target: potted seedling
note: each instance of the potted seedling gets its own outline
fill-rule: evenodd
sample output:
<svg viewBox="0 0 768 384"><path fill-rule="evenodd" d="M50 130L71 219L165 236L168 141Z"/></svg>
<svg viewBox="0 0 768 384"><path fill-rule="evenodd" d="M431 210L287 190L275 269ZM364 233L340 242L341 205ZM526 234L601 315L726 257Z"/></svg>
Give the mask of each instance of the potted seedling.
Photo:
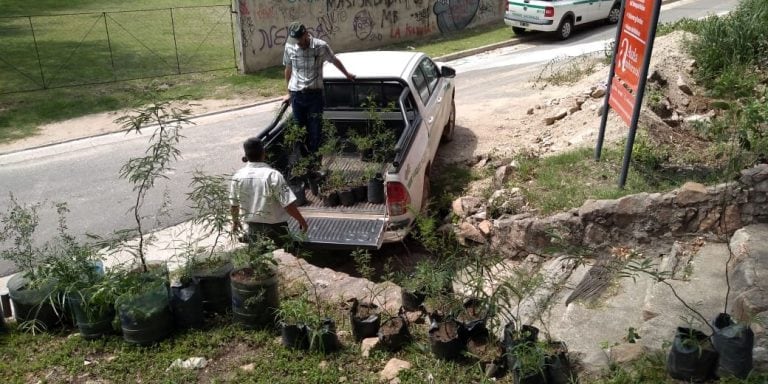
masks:
<svg viewBox="0 0 768 384"><path fill-rule="evenodd" d="M325 182L324 187L324 192L323 201L325 206L332 207L336 207L341 203L340 199L339 192L345 185L344 176L339 172L332 172Z"/></svg>
<svg viewBox="0 0 768 384"><path fill-rule="evenodd" d="M359 154L362 161L371 161L373 157L374 150L373 149L375 143L374 138L367 133L353 132L349 137L349 141L355 146L356 150Z"/></svg>
<svg viewBox="0 0 768 384"><path fill-rule="evenodd" d="M385 202L386 196L385 197L384 179L379 166L370 166L365 169L364 176L367 180L367 202L374 204L381 204Z"/></svg>
<svg viewBox="0 0 768 384"><path fill-rule="evenodd" d="M192 280L196 282L201 295L203 310L208 315L223 315L231 309L230 284L229 277L233 267L228 254L219 249L219 244L223 237L231 239L236 235L230 231L230 205L228 197L228 187L229 177L225 175L207 175L197 170L193 175L192 190L188 195L188 199L192 204L194 211L194 223L202 226L203 230L202 236L214 235L214 241L206 253L196 253L186 265Z"/></svg>
<svg viewBox="0 0 768 384"><path fill-rule="evenodd" d="M451 285L452 273L448 263L442 263L427 259L423 259L417 262L412 272L403 274L398 278L402 289L401 294L402 304L405 309L409 311L416 311L428 296L436 296L452 292Z"/></svg>
<svg viewBox="0 0 768 384"><path fill-rule="evenodd" d="M374 285L370 282L373 278L374 269L371 265L371 254L366 250L362 249L358 249L350 253L353 259L358 273L369 282L367 288L368 297L361 301L356 298L350 299L351 305L349 314L352 327L352 333L356 341L360 341L363 339L377 336L381 323L381 312L378 306L374 302L377 295Z"/></svg>
<svg viewBox="0 0 768 384"><path fill-rule="evenodd" d="M125 274L121 286L124 293L116 300L116 308L120 317L123 336L127 342L142 345L150 345L170 335L173 319L171 314L167 268L163 263L153 265L147 262L146 249L154 238L146 233L143 211L147 195L158 179L164 179L173 170L172 165L181 155L178 145L182 138L181 129L188 124L193 124L187 118L192 112L187 108L173 107L170 101L152 103L145 107L115 120L129 133L141 134L143 128L152 125L154 130L149 139L149 144L143 156L130 158L120 169L120 177L131 183L136 196L131 210L136 226L132 231L122 231L117 244L119 248L133 256L136 267ZM156 219L167 214L168 199L163 199L163 203L154 215ZM131 241L134 235L139 239L137 244Z"/></svg>
<svg viewBox="0 0 768 384"><path fill-rule="evenodd" d="M319 323L319 319L315 319L315 313L305 294L281 300L277 314L281 329L281 341L284 346L288 348L305 350L309 348L310 343L309 334L309 325L313 325Z"/></svg>
<svg viewBox="0 0 768 384"><path fill-rule="evenodd" d="M346 174L342 174L343 180L344 178L342 186L338 189L340 204L344 206L351 206L355 204L355 196L353 192L352 183Z"/></svg>
<svg viewBox="0 0 768 384"><path fill-rule="evenodd" d="M236 249L232 254L232 259L235 267L230 276L231 281L232 309L235 321L245 328L250 329L269 327L275 325L274 313L279 307L277 264L272 252L276 249L274 242L266 236L254 236L247 246Z"/></svg>
<svg viewBox="0 0 768 384"><path fill-rule="evenodd" d="M10 198L10 206L5 214L0 215L0 242L4 243L9 246L0 251L0 258L13 262L20 271L11 277L7 285L16 317L21 329L34 333L51 329L60 323L61 308L57 306L57 282L40 267L44 265L45 255L57 254L62 244L48 243L41 247L34 246L34 234L39 223L38 210L42 204L37 203L29 205L19 203L11 193Z"/></svg>
<svg viewBox="0 0 768 384"><path fill-rule="evenodd" d="M307 202L305 189L309 184L309 176L312 165L316 160L311 156L304 156L299 158L293 163L290 166L287 183L289 187L296 197L295 205L299 206L304 206Z"/></svg>
<svg viewBox="0 0 768 384"><path fill-rule="evenodd" d="M86 339L96 339L112 332L112 324L115 317L114 303L119 293L119 283L114 273L104 271L102 259L90 245L77 243L74 238L65 232L66 227L63 214L69 211L64 204L57 205L60 216L59 221L60 252L49 254L45 261L46 273L56 281L60 308L70 309L82 337Z"/></svg>
<svg viewBox="0 0 768 384"><path fill-rule="evenodd" d="M193 269L196 264L196 258L206 251L190 245L186 250L185 248L180 256L181 264L173 271L169 274L170 278L170 303L173 314L174 324L177 329L199 329L203 327L203 301L202 294L197 281L193 275Z"/></svg>

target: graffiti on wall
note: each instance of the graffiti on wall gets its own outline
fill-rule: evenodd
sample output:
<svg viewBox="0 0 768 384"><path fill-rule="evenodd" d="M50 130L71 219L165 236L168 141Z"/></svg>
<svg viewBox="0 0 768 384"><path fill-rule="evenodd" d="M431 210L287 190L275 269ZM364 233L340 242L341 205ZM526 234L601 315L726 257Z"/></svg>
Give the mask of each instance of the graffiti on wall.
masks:
<svg viewBox="0 0 768 384"><path fill-rule="evenodd" d="M437 24L440 32L445 33L461 30L471 23L477 13L479 8L480 0L437 0L433 6L433 10L437 18Z"/></svg>
<svg viewBox="0 0 768 384"><path fill-rule="evenodd" d="M501 17L503 0L238 0L241 31L244 61L276 64L282 56L283 46L289 41L287 27L292 21L302 21L312 35L328 42L338 51L380 46L385 43L462 30L471 26L486 24Z"/></svg>

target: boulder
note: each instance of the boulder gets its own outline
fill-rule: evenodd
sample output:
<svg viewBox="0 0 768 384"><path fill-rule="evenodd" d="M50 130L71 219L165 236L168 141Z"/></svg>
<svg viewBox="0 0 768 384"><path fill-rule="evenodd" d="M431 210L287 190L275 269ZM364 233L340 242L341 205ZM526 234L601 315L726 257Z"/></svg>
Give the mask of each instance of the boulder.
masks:
<svg viewBox="0 0 768 384"><path fill-rule="evenodd" d="M393 358L388 361L383 369L379 374L381 381L389 381L395 379L399 373L403 370L410 369L412 365L410 362L402 360L395 358Z"/></svg>
<svg viewBox="0 0 768 384"><path fill-rule="evenodd" d="M693 95L693 91L690 87L681 76L677 76L677 82L676 82L678 89L679 89L684 93L688 95Z"/></svg>
<svg viewBox="0 0 768 384"><path fill-rule="evenodd" d="M620 365L632 362L637 360L647 353L647 348L641 344L631 343L625 343L614 346L610 348L609 357L612 362Z"/></svg>
<svg viewBox="0 0 768 384"><path fill-rule="evenodd" d="M703 184L692 182L686 182L678 191L675 203L679 206L687 206L703 202L708 199L707 188Z"/></svg>
<svg viewBox="0 0 768 384"><path fill-rule="evenodd" d="M595 98L600 98L606 95L606 89L603 87L597 87L590 93L590 97Z"/></svg>
<svg viewBox="0 0 768 384"><path fill-rule="evenodd" d="M462 222L459 226L457 234L457 238L461 244L466 245L466 239L476 243L485 244L486 240L483 234L476 227L471 224L466 222Z"/></svg>

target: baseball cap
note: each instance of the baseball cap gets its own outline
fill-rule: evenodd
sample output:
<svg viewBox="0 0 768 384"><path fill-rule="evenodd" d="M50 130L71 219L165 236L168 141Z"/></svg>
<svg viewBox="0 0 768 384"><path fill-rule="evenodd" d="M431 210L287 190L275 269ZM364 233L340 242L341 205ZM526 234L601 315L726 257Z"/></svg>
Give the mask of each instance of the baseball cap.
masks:
<svg viewBox="0 0 768 384"><path fill-rule="evenodd" d="M298 22L294 22L289 26L288 31L290 37L296 39L301 38L306 32L306 27L302 24Z"/></svg>

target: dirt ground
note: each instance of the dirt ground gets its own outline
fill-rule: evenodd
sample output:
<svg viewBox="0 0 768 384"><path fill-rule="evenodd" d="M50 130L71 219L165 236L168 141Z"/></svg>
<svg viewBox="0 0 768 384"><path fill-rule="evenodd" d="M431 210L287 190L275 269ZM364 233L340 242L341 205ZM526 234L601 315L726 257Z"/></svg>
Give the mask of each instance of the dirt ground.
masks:
<svg viewBox="0 0 768 384"><path fill-rule="evenodd" d="M530 95L524 97L500 98L490 101L484 101L482 105L473 105L471 101L457 105L457 136L447 151L441 151L441 161L449 162L467 160L476 156L493 152L497 154L514 154L523 151L539 155L546 155L581 146L594 146L600 123L599 111L604 98L589 96L596 88L605 87L609 67L597 59L581 61L592 68L593 73L570 85L554 86L537 83L538 87L531 87ZM691 61L683 53L683 45L688 37L679 32L658 38L655 43L651 72L658 71L668 82L665 93L673 111L679 120L693 111L706 110L696 98L684 94L675 86L678 74L691 85L686 68L691 67ZM39 134L19 141L0 145L0 153L12 152L121 130L113 120L127 111L115 111L91 115L39 127ZM198 100L193 107L194 114L214 112L254 104L257 100ZM615 113L610 112L606 134L606 142L621 140L626 134L626 126ZM659 135L661 140L681 146L680 139L690 136L677 134L668 129ZM545 118L566 110L568 115L548 126L545 122ZM646 124L662 131L666 124L657 122ZM464 145L470 135L475 145ZM576 109L577 101L582 104Z"/></svg>

